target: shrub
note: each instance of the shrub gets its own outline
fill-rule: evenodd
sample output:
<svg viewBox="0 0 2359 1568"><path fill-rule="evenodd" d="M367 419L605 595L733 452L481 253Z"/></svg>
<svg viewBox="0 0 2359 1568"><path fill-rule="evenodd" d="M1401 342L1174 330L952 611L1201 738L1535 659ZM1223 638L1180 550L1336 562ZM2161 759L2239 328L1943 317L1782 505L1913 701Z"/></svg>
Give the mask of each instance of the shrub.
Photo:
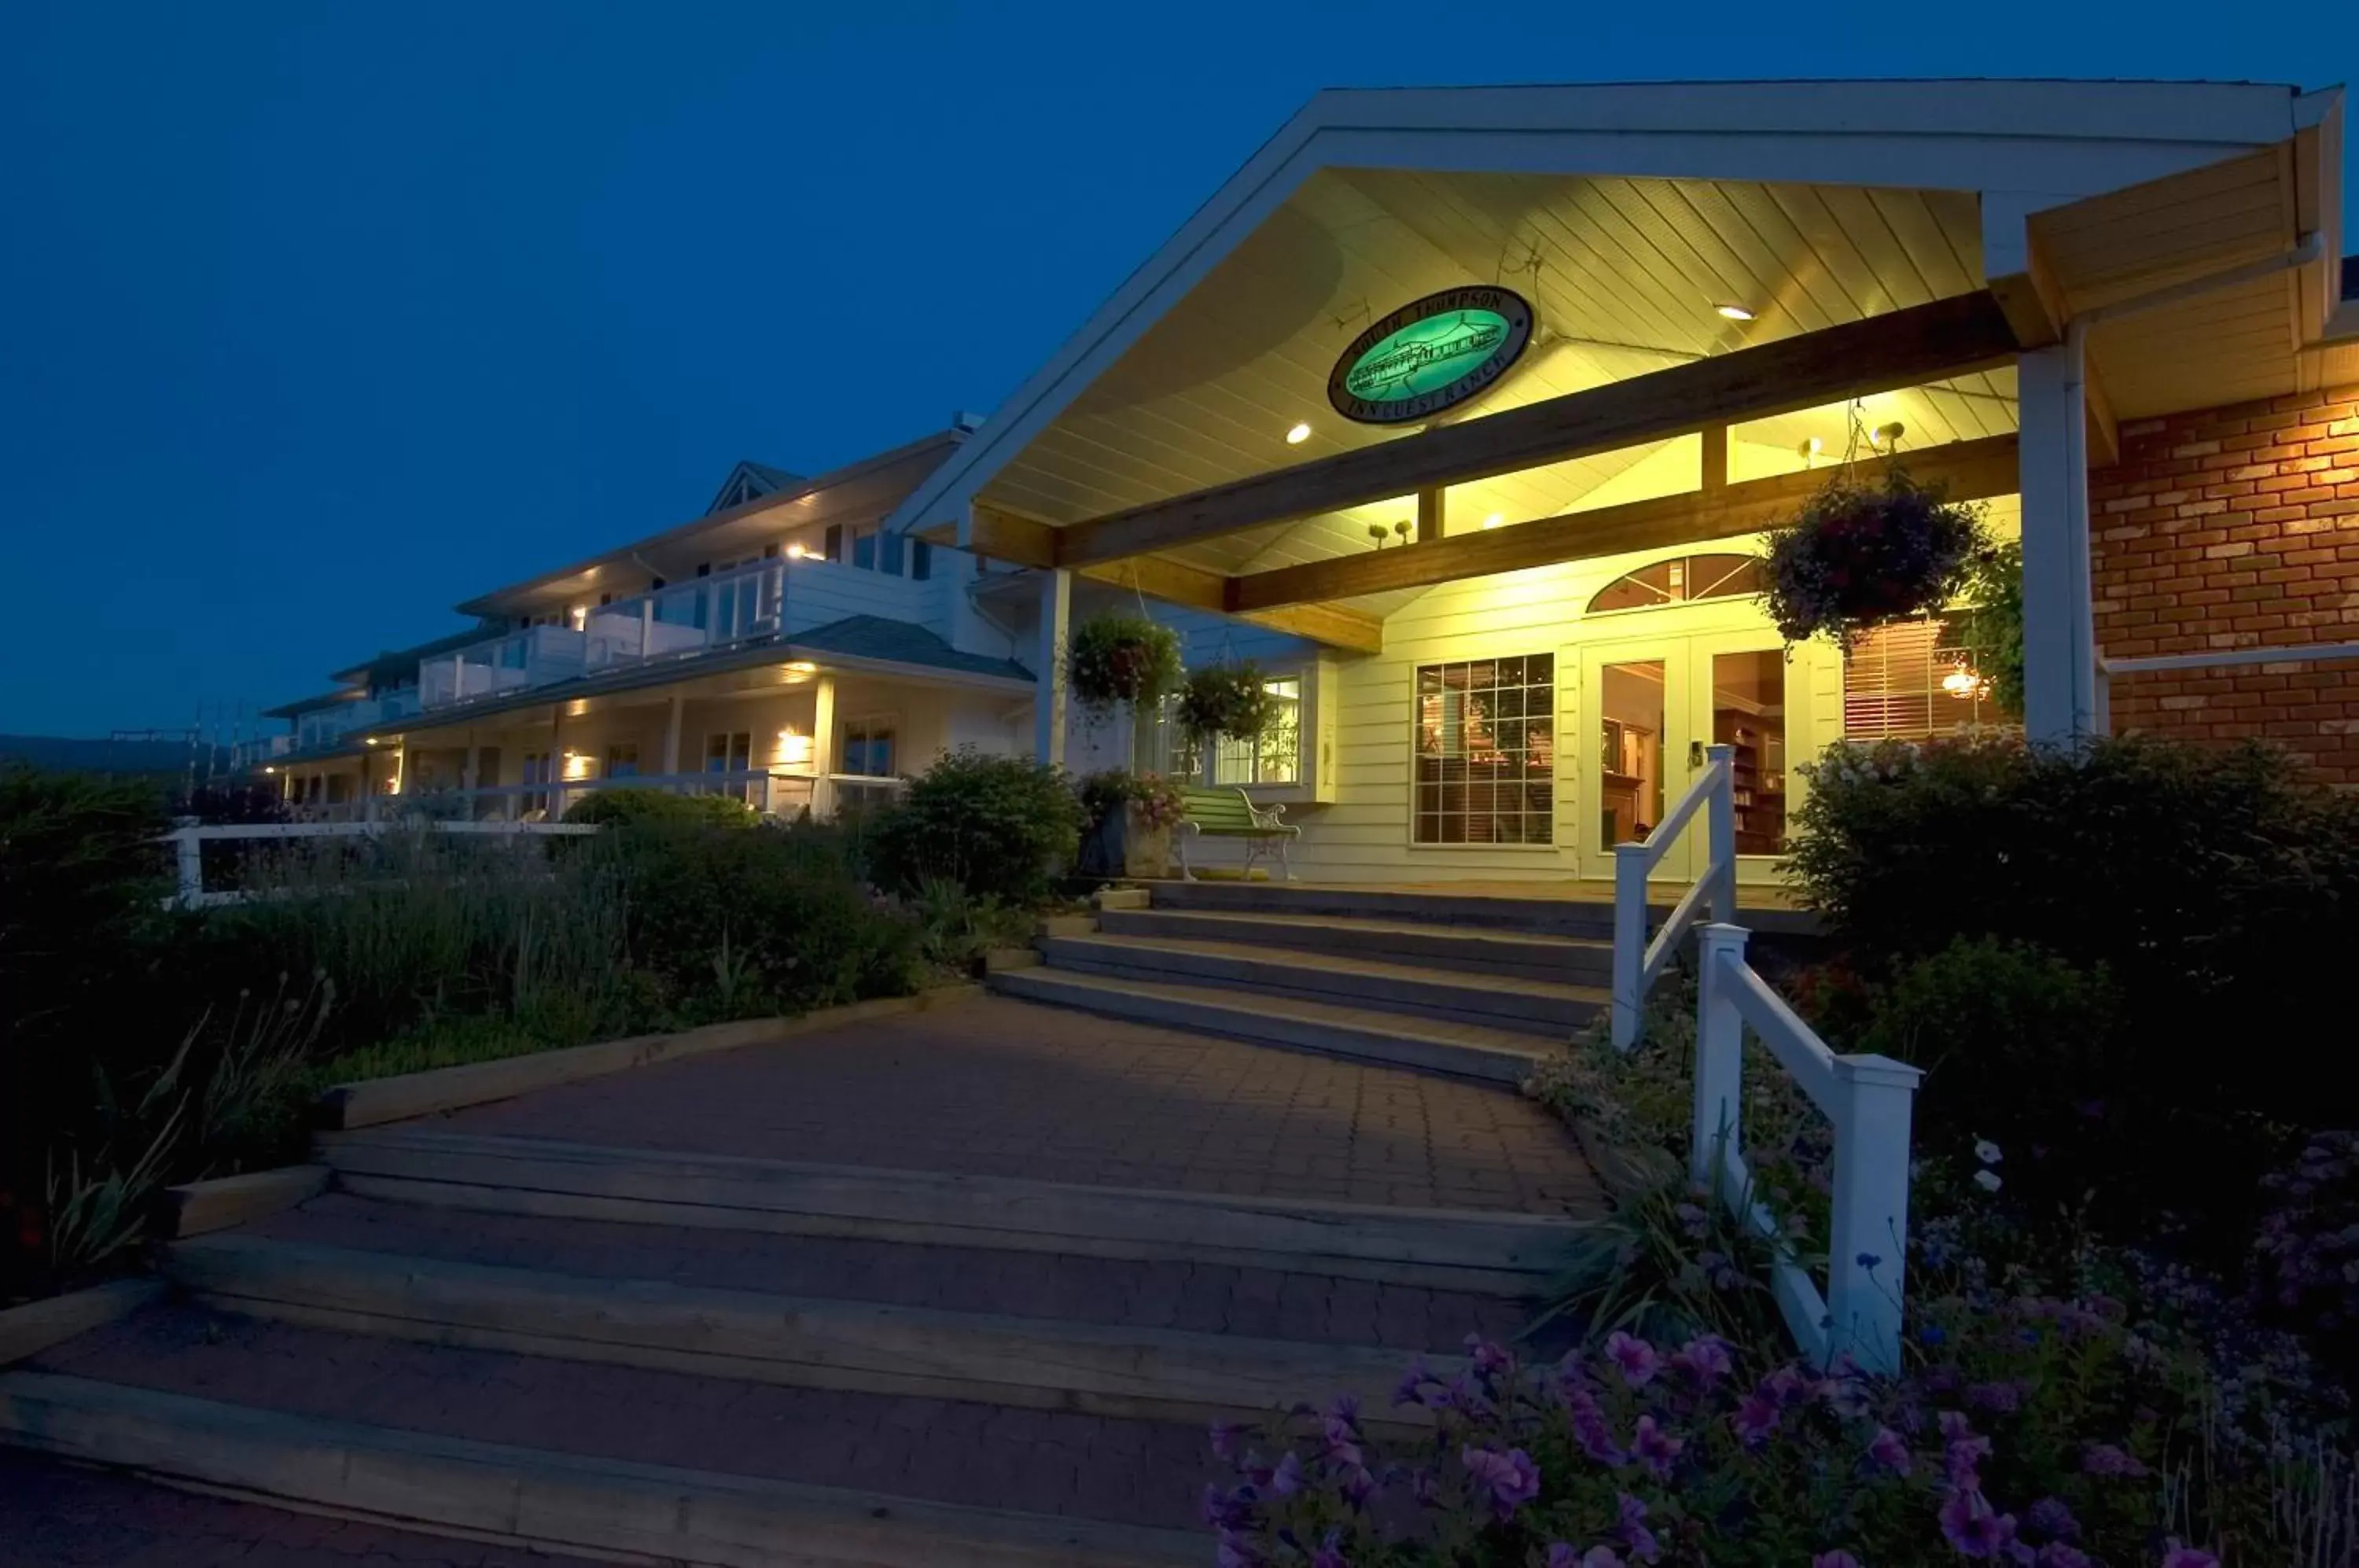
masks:
<svg viewBox="0 0 2359 1568"><path fill-rule="evenodd" d="M2272 1173L2264 1182L2269 1206L2258 1227L2250 1290L2252 1301L2265 1321L2285 1325L2316 1345L2333 1374L2359 1393L2359 1132L2337 1130L2315 1134L2287 1169Z"/></svg>
<svg viewBox="0 0 2359 1568"><path fill-rule="evenodd" d="M1046 895L1051 877L1071 863L1078 850L1082 810L1062 771L1023 758L962 750L946 756L912 782L903 800L870 824L867 850L877 884L892 891L913 894L929 877L955 881L973 897L1027 904Z"/></svg>
<svg viewBox="0 0 2359 1568"><path fill-rule="evenodd" d="M683 794L649 788L624 787L597 790L574 802L563 814L566 822L594 825L625 825L647 822L660 822L725 827L750 826L757 820L756 811L736 796L719 794Z"/></svg>

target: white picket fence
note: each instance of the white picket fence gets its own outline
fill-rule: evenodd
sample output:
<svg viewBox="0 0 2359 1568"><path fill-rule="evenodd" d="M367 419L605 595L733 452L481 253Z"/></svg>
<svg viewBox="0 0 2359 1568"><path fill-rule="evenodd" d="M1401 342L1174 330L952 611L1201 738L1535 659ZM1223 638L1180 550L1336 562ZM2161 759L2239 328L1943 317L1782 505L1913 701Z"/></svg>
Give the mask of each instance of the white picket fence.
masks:
<svg viewBox="0 0 2359 1568"><path fill-rule="evenodd" d="M239 901L246 895L235 890L207 891L203 885L202 844L206 842L381 836L388 833L428 832L469 835L553 837L590 835L599 831L595 825L555 822L452 822L401 819L387 821L189 825L164 835L160 841L175 848L178 890L169 902L178 908L196 909Z"/></svg>
<svg viewBox="0 0 2359 1568"><path fill-rule="evenodd" d="M1691 929L1697 941L1699 995L1689 1174L1772 1247L1771 1292L1798 1346L1821 1367L1845 1356L1864 1370L1889 1375L1900 1370L1913 1099L1922 1074L1916 1068L1875 1054L1836 1055L1747 963L1747 930L1734 923L1734 779L1728 746L1712 746L1707 767L1647 844L1617 845L1612 1039L1621 1050L1636 1043L1646 996ZM1834 1140L1829 1256L1824 1290L1799 1261L1780 1223L1758 1197L1745 1157L1742 1118L1745 1034L1748 1029L1832 1124ZM1699 811L1707 821L1707 866L1650 940L1646 877ZM1698 924L1697 914L1708 904L1713 920Z"/></svg>

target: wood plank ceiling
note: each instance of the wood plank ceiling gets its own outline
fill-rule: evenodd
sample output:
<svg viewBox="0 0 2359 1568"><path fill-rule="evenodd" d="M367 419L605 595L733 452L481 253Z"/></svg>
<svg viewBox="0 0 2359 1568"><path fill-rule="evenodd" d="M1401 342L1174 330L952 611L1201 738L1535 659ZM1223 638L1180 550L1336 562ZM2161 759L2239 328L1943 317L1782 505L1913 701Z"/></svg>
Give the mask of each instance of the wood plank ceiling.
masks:
<svg viewBox="0 0 2359 1568"><path fill-rule="evenodd" d="M1983 284L1978 204L1973 193L1672 180L1331 169L1316 175L1108 370L986 488L982 500L1053 524L1068 523L1380 441L1403 432L1350 424L1326 404L1324 384L1337 353L1372 320L1420 295L1473 280L1505 284L1533 300L1539 325L1523 364L1491 394L1443 418L1473 418L1714 354L1968 291ZM1452 487L1449 532L1518 522L1694 486L1701 447L1693 437ZM1172 559L1225 573L1263 570L1372 549L1370 531L1414 515L1409 499L1235 534L1171 551ZM2012 372L1998 371L1865 400L1862 427L1902 421L1911 447L2006 433L2017 426ZM1853 411L1841 407L1760 421L1736 432L1757 474L1803 464L1794 453L1812 436L1834 457L1853 440ZM1380 615L1413 595L1401 593L1353 603ZM1725 302L1755 311L1752 321L1724 320L1714 308ZM1299 420L1312 426L1309 441L1288 446L1284 434Z"/></svg>

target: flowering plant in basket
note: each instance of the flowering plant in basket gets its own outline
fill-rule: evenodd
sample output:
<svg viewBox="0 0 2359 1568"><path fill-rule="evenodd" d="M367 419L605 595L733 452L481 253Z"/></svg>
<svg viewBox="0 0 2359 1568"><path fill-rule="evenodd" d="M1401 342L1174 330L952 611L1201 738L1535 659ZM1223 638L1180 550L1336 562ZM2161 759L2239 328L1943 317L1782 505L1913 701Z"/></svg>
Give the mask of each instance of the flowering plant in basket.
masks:
<svg viewBox="0 0 2359 1568"><path fill-rule="evenodd" d="M1130 808L1138 821L1148 829L1167 829L1176 824L1183 815L1184 800L1180 787L1160 774L1150 772L1133 773L1123 769L1110 769L1087 776L1080 784L1080 796L1093 828L1113 814Z"/></svg>
<svg viewBox="0 0 2359 1568"><path fill-rule="evenodd" d="M1178 685L1182 672L1179 633L1139 615L1115 613L1095 615L1075 627L1069 637L1066 659L1069 688L1073 698L1085 708L1101 713L1120 702L1138 707L1151 706Z"/></svg>
<svg viewBox="0 0 2359 1568"><path fill-rule="evenodd" d="M1789 643L1822 633L1846 645L1869 628L1938 610L1964 587L1977 555L1988 548L1978 507L1948 500L1942 487L1919 484L1895 463L1877 485L1839 476L1813 496L1792 520L1772 531L1767 563L1768 613Z"/></svg>
<svg viewBox="0 0 2359 1568"><path fill-rule="evenodd" d="M1279 702L1267 690L1266 679L1256 663L1249 661L1202 667L1189 673L1180 695L1178 718L1182 732L1193 739L1217 738L1244 739L1257 735L1276 719Z"/></svg>

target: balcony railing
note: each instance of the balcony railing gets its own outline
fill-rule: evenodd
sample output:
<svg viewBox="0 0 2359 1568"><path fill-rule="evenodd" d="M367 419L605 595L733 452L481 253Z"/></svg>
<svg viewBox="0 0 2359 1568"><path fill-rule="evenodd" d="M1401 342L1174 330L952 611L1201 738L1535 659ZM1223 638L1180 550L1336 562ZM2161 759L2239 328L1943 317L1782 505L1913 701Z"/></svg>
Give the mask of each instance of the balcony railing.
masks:
<svg viewBox="0 0 2359 1568"><path fill-rule="evenodd" d="M426 709L439 710L583 677L717 651L792 635L859 614L919 624L926 620L930 600L923 583L815 559L769 560L601 605L587 614L580 629L543 626L495 637L421 663L419 685Z"/></svg>
<svg viewBox="0 0 2359 1568"><path fill-rule="evenodd" d="M362 800L297 810L299 819L309 821L369 821L415 811L482 822L559 821L576 802L601 790L631 789L691 795L721 795L741 800L763 816L790 818L808 809L822 819L847 806L864 806L896 800L906 787L906 779L844 774L818 775L781 770L743 768L669 775L624 775L594 779L556 779L429 791L410 796L374 796Z"/></svg>
<svg viewBox="0 0 2359 1568"><path fill-rule="evenodd" d="M415 714L420 708L420 694L416 688L401 688L375 696L309 712L299 716L292 751L306 752L336 746L355 731Z"/></svg>

